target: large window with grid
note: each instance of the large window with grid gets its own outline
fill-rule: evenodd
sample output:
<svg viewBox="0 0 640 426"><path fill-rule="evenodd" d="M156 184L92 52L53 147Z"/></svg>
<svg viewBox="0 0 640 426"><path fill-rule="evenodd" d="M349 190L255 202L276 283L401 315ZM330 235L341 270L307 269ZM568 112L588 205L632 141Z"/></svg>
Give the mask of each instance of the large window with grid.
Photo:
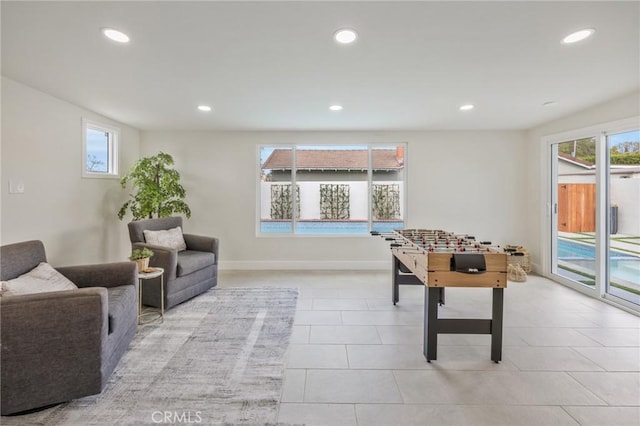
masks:
<svg viewBox="0 0 640 426"><path fill-rule="evenodd" d="M353 145L313 146L309 145L259 146L259 179L257 223L259 235L291 234L300 235L365 235L372 231L387 231L404 228L406 195L406 144L401 144L387 145Z"/></svg>

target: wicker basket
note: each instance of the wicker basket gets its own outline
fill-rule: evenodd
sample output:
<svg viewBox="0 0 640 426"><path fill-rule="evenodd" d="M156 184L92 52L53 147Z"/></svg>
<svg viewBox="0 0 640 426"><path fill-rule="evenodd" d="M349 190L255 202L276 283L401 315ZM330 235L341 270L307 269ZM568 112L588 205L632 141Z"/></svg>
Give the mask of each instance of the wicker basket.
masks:
<svg viewBox="0 0 640 426"><path fill-rule="evenodd" d="M520 265L513 265L509 264L508 266L507 273L508 280L518 282L525 282L527 278L527 275L523 269Z"/></svg>
<svg viewBox="0 0 640 426"><path fill-rule="evenodd" d="M525 248L521 246L507 245L504 250L509 254L507 261L509 265L517 265L521 266L525 273L531 273L531 268L530 257L529 253Z"/></svg>

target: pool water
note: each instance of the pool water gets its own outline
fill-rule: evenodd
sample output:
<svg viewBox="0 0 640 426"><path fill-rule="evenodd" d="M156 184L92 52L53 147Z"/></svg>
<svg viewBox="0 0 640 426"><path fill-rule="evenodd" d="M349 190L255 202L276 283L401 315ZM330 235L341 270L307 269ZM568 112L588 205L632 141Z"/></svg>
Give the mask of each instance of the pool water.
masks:
<svg viewBox="0 0 640 426"><path fill-rule="evenodd" d="M595 246L578 242L559 239L557 247L558 253L558 259L575 265L588 270L595 272ZM611 249L609 250L610 268L610 275L612 279L617 278L631 283L640 284L640 257L627 253Z"/></svg>

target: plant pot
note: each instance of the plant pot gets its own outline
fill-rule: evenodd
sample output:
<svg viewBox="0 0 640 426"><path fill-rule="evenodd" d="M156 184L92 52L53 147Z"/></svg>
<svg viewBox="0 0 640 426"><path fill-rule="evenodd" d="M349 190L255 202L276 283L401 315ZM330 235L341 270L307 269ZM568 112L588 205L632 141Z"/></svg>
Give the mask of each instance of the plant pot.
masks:
<svg viewBox="0 0 640 426"><path fill-rule="evenodd" d="M137 263L138 267L138 272L141 272L149 267L149 264L150 258L145 258L143 259L139 259L135 261Z"/></svg>

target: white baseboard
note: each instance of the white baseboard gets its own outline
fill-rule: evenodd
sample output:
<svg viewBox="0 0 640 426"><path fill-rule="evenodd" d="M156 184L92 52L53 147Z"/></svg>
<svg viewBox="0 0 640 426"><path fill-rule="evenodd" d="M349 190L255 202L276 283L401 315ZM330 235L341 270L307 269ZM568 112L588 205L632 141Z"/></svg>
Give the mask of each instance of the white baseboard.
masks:
<svg viewBox="0 0 640 426"><path fill-rule="evenodd" d="M220 261L219 266L219 270L390 270L391 266L389 261Z"/></svg>

